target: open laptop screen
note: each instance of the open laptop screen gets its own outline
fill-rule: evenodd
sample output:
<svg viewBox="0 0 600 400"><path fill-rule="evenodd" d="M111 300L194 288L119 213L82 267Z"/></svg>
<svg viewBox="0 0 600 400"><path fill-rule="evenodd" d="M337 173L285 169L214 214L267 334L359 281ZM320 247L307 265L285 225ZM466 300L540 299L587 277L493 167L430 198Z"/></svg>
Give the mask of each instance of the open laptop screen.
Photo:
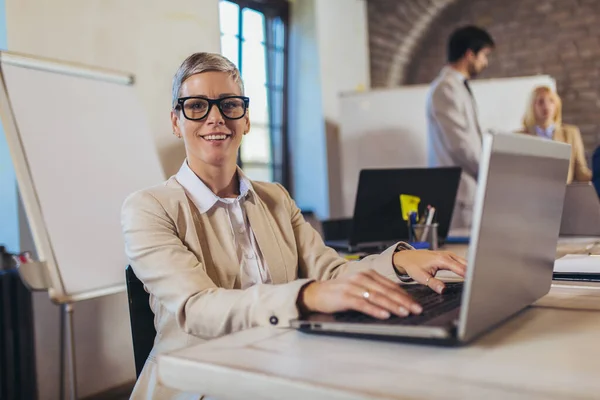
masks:
<svg viewBox="0 0 600 400"><path fill-rule="evenodd" d="M570 147L562 143L521 135L500 134L484 137L482 161L480 165L479 180L474 211L466 281L462 305L459 330L461 340L467 341L531 304L547 293L550 288L565 192L570 153Z"/></svg>
<svg viewBox="0 0 600 400"><path fill-rule="evenodd" d="M360 174L354 213L352 231L350 239L351 244L405 240L409 238L407 223L402 217L400 202L400 194L416 196L420 198L419 213L422 214L429 204L436 209L436 219L439 225L438 230L438 236L441 241L447 237L460 179L461 169L457 167L444 167L442 168L385 169L363 169Z"/></svg>

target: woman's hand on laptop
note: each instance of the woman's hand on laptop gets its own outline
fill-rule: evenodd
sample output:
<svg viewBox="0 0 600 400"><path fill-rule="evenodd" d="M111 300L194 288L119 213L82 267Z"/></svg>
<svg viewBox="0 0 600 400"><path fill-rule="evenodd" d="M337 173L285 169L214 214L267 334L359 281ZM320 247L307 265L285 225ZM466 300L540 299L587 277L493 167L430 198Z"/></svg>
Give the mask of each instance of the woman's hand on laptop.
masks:
<svg viewBox="0 0 600 400"><path fill-rule="evenodd" d="M420 283L426 285L436 292L441 294L446 286L442 281L435 278L436 273L440 270L449 270L464 278L467 264L465 259L451 252L445 251L411 250L395 252L393 260L394 266L401 275L408 274L411 278Z"/></svg>
<svg viewBox="0 0 600 400"><path fill-rule="evenodd" d="M366 270L358 273L324 281L311 282L302 289L298 298L298 305L301 312L309 312L332 313L351 310L355 310L379 319L388 319L392 313L405 318L409 313L418 314L422 313L422 307L405 292L399 285L373 270Z"/></svg>

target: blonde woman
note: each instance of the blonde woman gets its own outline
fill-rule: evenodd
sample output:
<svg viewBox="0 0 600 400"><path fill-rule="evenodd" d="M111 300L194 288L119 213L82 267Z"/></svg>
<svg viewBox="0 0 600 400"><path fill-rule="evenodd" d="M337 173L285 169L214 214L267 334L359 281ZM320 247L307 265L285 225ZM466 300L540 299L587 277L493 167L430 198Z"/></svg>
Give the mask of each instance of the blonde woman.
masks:
<svg viewBox="0 0 600 400"><path fill-rule="evenodd" d="M351 263L324 244L318 233L304 219L288 192L279 184L250 181L236 165L237 156L243 136L251 134L249 112L250 99L244 95L244 86L236 66L219 54L197 53L187 58L176 73L173 82L171 117L173 134L183 142L187 156L178 173L163 184L134 193L124 203L122 217L126 251L134 271L149 293L157 333L154 345L133 392L131 399L198 399L201 394L181 393L165 387L158 380L156 355L245 329L259 326L288 327L290 320L311 312L333 313L346 310L356 310L380 319L422 313L422 308L399 285L386 277L396 273L401 280L413 279L439 293L444 290L444 283L434 277L439 269L446 269L465 276L466 260L451 253L415 250L400 242L383 252Z"/></svg>
<svg viewBox="0 0 600 400"><path fill-rule="evenodd" d="M547 86L539 86L533 90L523 122L524 126L521 133L529 134L543 138L563 142L572 145L572 151L567 183L575 181L590 181L592 177L592 173L588 167L585 157L584 147L579 129L575 126L562 123L562 103L560 98L557 93Z"/></svg>

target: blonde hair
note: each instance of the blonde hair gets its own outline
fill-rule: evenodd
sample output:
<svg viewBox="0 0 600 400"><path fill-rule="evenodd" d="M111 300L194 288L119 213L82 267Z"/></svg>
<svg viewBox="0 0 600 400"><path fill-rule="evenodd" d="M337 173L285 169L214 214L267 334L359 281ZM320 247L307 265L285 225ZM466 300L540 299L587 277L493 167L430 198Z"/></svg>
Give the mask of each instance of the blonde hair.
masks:
<svg viewBox="0 0 600 400"><path fill-rule="evenodd" d="M172 90L172 106L174 110L177 106L177 103L183 82L191 76L199 73L213 71L228 73L239 86L241 95L244 95L244 85L238 68L227 58L219 54L213 53L200 52L193 54L186 58L178 69L173 79Z"/></svg>
<svg viewBox="0 0 600 400"><path fill-rule="evenodd" d="M527 109L523 120L524 130L532 130L536 124L535 109L535 103L538 97L538 96L547 94L551 96L556 106L555 114L553 118L553 122L556 127L559 127L562 123L562 102L558 94L553 89L548 86L537 86L532 92L530 96Z"/></svg>

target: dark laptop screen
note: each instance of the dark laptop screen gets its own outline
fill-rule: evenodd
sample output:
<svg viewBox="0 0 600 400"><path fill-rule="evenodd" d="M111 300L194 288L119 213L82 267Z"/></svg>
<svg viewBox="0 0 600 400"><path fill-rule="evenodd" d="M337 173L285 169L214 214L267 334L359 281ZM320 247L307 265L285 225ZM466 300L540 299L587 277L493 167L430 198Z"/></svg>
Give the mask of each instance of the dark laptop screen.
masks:
<svg viewBox="0 0 600 400"><path fill-rule="evenodd" d="M407 240L409 236L406 221L403 221L400 204L400 194L411 195L420 197L419 214L422 214L429 204L436 209L436 220L439 224L438 231L438 237L443 240L447 237L460 179L461 169L457 167L446 167L442 168L386 169L363 169L360 174L354 213L352 233L350 239L351 244L386 241Z"/></svg>

